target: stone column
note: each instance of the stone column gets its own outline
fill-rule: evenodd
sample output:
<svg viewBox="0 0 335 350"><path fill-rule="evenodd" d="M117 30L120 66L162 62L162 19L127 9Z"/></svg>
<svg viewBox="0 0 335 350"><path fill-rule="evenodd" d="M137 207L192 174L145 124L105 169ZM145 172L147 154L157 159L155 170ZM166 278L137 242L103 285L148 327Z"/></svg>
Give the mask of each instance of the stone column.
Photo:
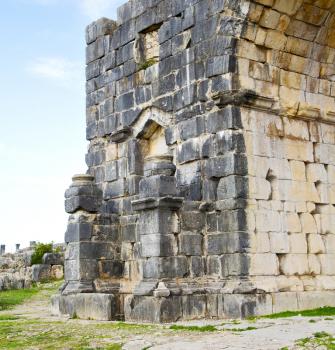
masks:
<svg viewBox="0 0 335 350"><path fill-rule="evenodd" d="M18 252L20 248L20 244L16 244L16 252Z"/></svg>
<svg viewBox="0 0 335 350"><path fill-rule="evenodd" d="M137 225L137 236L141 245L141 255L143 259L143 272L142 281L135 287L134 294L135 298L133 304L137 306L126 309L126 319L133 320L149 319L153 321L159 321L163 317L161 311L164 307L155 303L157 285L159 285L159 290L164 289L164 296L169 296L170 292L159 282L169 280L184 276L187 272L188 267L186 257L181 256L177 256L178 252L176 235L179 231L179 220L177 212L182 205L184 199L177 196L176 180L174 176L175 168L172 162L172 158L164 156L146 159L145 168L145 173L146 177L142 179L139 185L139 199L132 202L133 209L139 213L139 221ZM143 316L143 312L149 312L150 315ZM171 320L174 320L174 313L171 313ZM160 299L159 304L164 301Z"/></svg>
<svg viewBox="0 0 335 350"><path fill-rule="evenodd" d="M93 292L93 280L98 276L98 253L96 250L96 244L91 241L93 230L93 224L96 217L96 214L101 202L101 192L94 183L94 177L90 175L74 175L73 182L65 194L65 211L70 214L68 226L65 235L65 241L67 245L64 268L65 272L65 279L66 287L62 294L68 294L89 292Z"/></svg>
<svg viewBox="0 0 335 350"><path fill-rule="evenodd" d="M4 255L6 250L6 246L5 245L1 245L0 251L0 255Z"/></svg>

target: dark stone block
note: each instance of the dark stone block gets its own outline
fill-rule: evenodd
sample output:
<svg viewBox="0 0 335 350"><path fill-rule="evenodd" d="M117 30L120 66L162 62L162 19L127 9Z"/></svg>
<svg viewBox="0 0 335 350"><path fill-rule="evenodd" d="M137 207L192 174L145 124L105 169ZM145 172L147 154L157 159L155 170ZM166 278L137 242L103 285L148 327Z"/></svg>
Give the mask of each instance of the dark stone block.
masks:
<svg viewBox="0 0 335 350"><path fill-rule="evenodd" d="M141 241L142 247L141 252L142 257L166 257L173 256L176 251L176 244L174 235L172 234L164 235L166 234L149 234L145 235L141 235Z"/></svg>
<svg viewBox="0 0 335 350"><path fill-rule="evenodd" d="M159 80L159 89L158 91L159 95L163 95L169 92L174 91L176 82L175 79L175 75L173 74L171 74Z"/></svg>
<svg viewBox="0 0 335 350"><path fill-rule="evenodd" d="M179 236L179 252L187 256L198 256L202 255L202 235L200 234L189 234L184 233Z"/></svg>
<svg viewBox="0 0 335 350"><path fill-rule="evenodd" d="M158 175L154 175L156 176L152 176L145 178L143 178L140 183L140 198L151 197L158 197L171 196L175 196L177 192L176 187L175 178L172 176Z"/></svg>
<svg viewBox="0 0 335 350"><path fill-rule="evenodd" d="M67 227L67 230L65 234L65 241L66 243L82 241L91 239L92 231L92 224L88 223L69 223Z"/></svg>
<svg viewBox="0 0 335 350"><path fill-rule="evenodd" d="M127 193L127 183L126 179L123 178L116 181L109 183L106 184L104 192L104 199L108 199L121 197L126 195Z"/></svg>
<svg viewBox="0 0 335 350"><path fill-rule="evenodd" d="M62 255L58 253L45 253L43 256L42 260L43 264L48 265L63 265L64 263L64 259Z"/></svg>
<svg viewBox="0 0 335 350"><path fill-rule="evenodd" d="M181 278L187 276L189 272L188 268L187 259L188 258L180 256L178 257L171 257L161 258L155 257L147 259L144 264L143 271L144 278L174 278L179 277Z"/></svg>
<svg viewBox="0 0 335 350"><path fill-rule="evenodd" d="M135 242L137 241L136 230L136 225L134 224L128 224L130 225L121 226L121 237L122 241L127 242Z"/></svg>
<svg viewBox="0 0 335 350"><path fill-rule="evenodd" d="M200 231L204 228L205 224L205 216L204 214L199 212L200 211L183 211L181 214L181 219L182 229L186 230L187 231Z"/></svg>
<svg viewBox="0 0 335 350"><path fill-rule="evenodd" d="M221 75L227 73L231 73L235 72L236 66L236 58L233 56L228 55L224 55L224 56L213 57L208 59L207 62L206 69L206 73L207 77L211 77Z"/></svg>
<svg viewBox="0 0 335 350"><path fill-rule="evenodd" d="M183 319L188 320L203 318L206 316L206 303L207 305L206 295L188 295L182 297L183 317Z"/></svg>
<svg viewBox="0 0 335 350"><path fill-rule="evenodd" d="M101 278L121 278L123 277L124 267L124 262L119 261L115 260L103 260L99 261L99 274Z"/></svg>
<svg viewBox="0 0 335 350"><path fill-rule="evenodd" d="M100 201L97 197L87 196L74 196L76 197L72 197L65 200L65 211L68 213L73 213L79 210L84 210L92 213L97 212L98 209L100 205Z"/></svg>
<svg viewBox="0 0 335 350"><path fill-rule="evenodd" d="M205 260L203 257L197 256L191 256L190 271L191 277L202 277L205 273Z"/></svg>
<svg viewBox="0 0 335 350"><path fill-rule="evenodd" d="M217 196L218 200L226 199L231 198L248 198L249 192L248 182L248 178L241 176L231 175L226 177L225 177L220 180L217 192Z"/></svg>
<svg viewBox="0 0 335 350"><path fill-rule="evenodd" d="M196 44L202 41L206 40L214 35L215 35L218 23L218 16L214 16L206 20L199 22L198 21L194 27L193 27L191 31L192 43Z"/></svg>
<svg viewBox="0 0 335 350"><path fill-rule="evenodd" d="M248 230L247 221L247 214L245 210L241 209L236 209L238 210L229 210L221 212L221 213L218 219L218 231L223 232L231 232L246 231Z"/></svg>
<svg viewBox="0 0 335 350"><path fill-rule="evenodd" d="M38 264L32 266L32 281L35 282L47 281L48 280L51 278L51 265L47 264Z"/></svg>
<svg viewBox="0 0 335 350"><path fill-rule="evenodd" d="M181 298L177 296L165 298L159 298L144 296L136 296L126 299L125 312L125 317L127 321L142 322L151 322L155 323L168 322L176 322L182 315L182 311Z"/></svg>
<svg viewBox="0 0 335 350"><path fill-rule="evenodd" d="M132 92L121 95L122 96L117 97L117 98L115 101L115 111L119 112L122 111L130 109L134 106L134 93Z"/></svg>
<svg viewBox="0 0 335 350"><path fill-rule="evenodd" d="M104 39L105 38L101 37L94 42L88 45L86 49L86 62L87 64L100 58L104 56L105 52Z"/></svg>
<svg viewBox="0 0 335 350"><path fill-rule="evenodd" d="M181 122L178 125L179 132L181 140L186 140L190 138L196 137L204 133L205 127L205 125L203 117L197 117Z"/></svg>
<svg viewBox="0 0 335 350"><path fill-rule="evenodd" d="M196 160L200 158L200 153L198 140L196 139L191 139L187 141L182 143L178 148L177 153L177 158L179 163L181 164Z"/></svg>
<svg viewBox="0 0 335 350"><path fill-rule="evenodd" d="M237 36L241 33L244 22L244 20L240 18L229 16L222 16L220 19L219 30L218 34L222 34L228 36Z"/></svg>
<svg viewBox="0 0 335 350"><path fill-rule="evenodd" d="M204 171L205 175L209 178L219 178L231 175L246 175L248 170L247 169L247 159L244 154L240 154L228 153L227 155L205 160Z"/></svg>
<svg viewBox="0 0 335 350"><path fill-rule="evenodd" d="M210 255L220 255L222 254L227 253L227 244L228 238L227 234L208 234L207 237L207 254Z"/></svg>

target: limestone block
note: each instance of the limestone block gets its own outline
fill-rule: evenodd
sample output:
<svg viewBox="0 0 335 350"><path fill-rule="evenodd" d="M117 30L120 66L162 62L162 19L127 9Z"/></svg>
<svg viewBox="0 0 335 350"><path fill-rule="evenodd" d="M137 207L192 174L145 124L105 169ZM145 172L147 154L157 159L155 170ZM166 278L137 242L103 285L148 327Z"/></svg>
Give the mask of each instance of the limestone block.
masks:
<svg viewBox="0 0 335 350"><path fill-rule="evenodd" d="M323 164L311 163L306 165L306 169L307 181L316 183L315 182L319 181L327 183L328 181L328 175L324 165Z"/></svg>
<svg viewBox="0 0 335 350"><path fill-rule="evenodd" d="M296 14L303 2L303 0L290 1L284 0L275 0L275 3L273 7L276 10L280 12L285 13L290 16Z"/></svg>
<svg viewBox="0 0 335 350"><path fill-rule="evenodd" d="M272 253L280 254L289 253L290 251L289 236L287 233L283 232L271 232L269 233L270 245L270 249Z"/></svg>
<svg viewBox="0 0 335 350"><path fill-rule="evenodd" d="M307 238L308 244L308 252L312 254L326 253L325 252L325 245L321 237L321 235L317 234L308 234Z"/></svg>
<svg viewBox="0 0 335 350"><path fill-rule="evenodd" d="M115 315L117 310L116 301L116 296L109 294L103 294L95 293L89 294L84 293L76 295L75 300L75 313L78 318L85 319L108 321L112 320Z"/></svg>
<svg viewBox="0 0 335 350"><path fill-rule="evenodd" d="M324 236L323 237L326 250L327 253L334 254L335 252L335 234L328 234Z"/></svg>
<svg viewBox="0 0 335 350"><path fill-rule="evenodd" d="M298 214L294 213L284 213L283 216L283 227L284 231L287 231L291 233L297 233L301 232L302 229L300 221Z"/></svg>
<svg viewBox="0 0 335 350"><path fill-rule="evenodd" d="M35 282L39 282L47 280L49 280L51 276L51 265L39 264L32 266L32 280Z"/></svg>
<svg viewBox="0 0 335 350"><path fill-rule="evenodd" d="M296 254L303 254L307 253L307 244L306 235L304 234L299 234L295 233L289 235L290 248L290 252Z"/></svg>
<svg viewBox="0 0 335 350"><path fill-rule="evenodd" d="M295 202L285 201L284 204L284 211L287 212L295 212L296 210L295 211L296 205L295 207Z"/></svg>
<svg viewBox="0 0 335 350"><path fill-rule="evenodd" d="M332 184L335 184L335 166L331 165L328 165L327 168L328 182Z"/></svg>
<svg viewBox="0 0 335 350"><path fill-rule="evenodd" d="M335 276L316 276L317 283L320 285L323 290L335 290Z"/></svg>
<svg viewBox="0 0 335 350"><path fill-rule="evenodd" d="M284 275L304 275L309 273L309 269L307 255L303 254L288 254L281 257L280 258L280 269Z"/></svg>
<svg viewBox="0 0 335 350"><path fill-rule="evenodd" d="M303 282L304 291L315 291L317 288L317 284L314 277L312 276L301 276L302 284Z"/></svg>
<svg viewBox="0 0 335 350"><path fill-rule="evenodd" d="M265 179L264 179L257 177L249 177L248 187L249 191L249 198L252 199L263 200L261 199L267 200L270 198L271 194L271 186L270 182Z"/></svg>
<svg viewBox="0 0 335 350"><path fill-rule="evenodd" d="M267 32L267 33L265 41L265 46L276 50L282 50L285 46L287 39L287 38L284 34L279 31L273 30L271 30Z"/></svg>
<svg viewBox="0 0 335 350"><path fill-rule="evenodd" d="M252 4L250 5L249 14L249 20L256 23L258 22L261 16L263 10L263 6L262 6L258 4Z"/></svg>
<svg viewBox="0 0 335 350"><path fill-rule="evenodd" d="M275 29L279 23L280 17L280 13L271 9L264 9L261 18L259 22L260 25L266 28L273 29Z"/></svg>
<svg viewBox="0 0 335 350"><path fill-rule="evenodd" d="M318 203L321 203L326 204L330 202L330 197L329 188L328 184L320 183L316 183L316 188L319 194L319 199Z"/></svg>
<svg viewBox="0 0 335 350"><path fill-rule="evenodd" d="M279 273L279 262L277 257L276 254L266 253L268 254L256 254L252 255L251 259L250 268L249 273L250 271L250 275L267 275L271 276L278 275Z"/></svg>
<svg viewBox="0 0 335 350"><path fill-rule="evenodd" d="M286 311L294 311L298 310L297 292L281 292L279 293L274 293L272 294L273 306L273 313L278 313Z"/></svg>
<svg viewBox="0 0 335 350"><path fill-rule="evenodd" d="M294 36L289 36L287 42L286 48L287 52L295 54L300 56L307 57L312 48L312 43L309 41L293 37ZM298 88L294 81L291 86L290 82L287 83L293 88L305 90L306 88L306 76L301 76L301 77L304 81L305 85L302 85Z"/></svg>
<svg viewBox="0 0 335 350"><path fill-rule="evenodd" d="M302 310L309 310L327 306L335 306L335 292L333 291L312 291L310 292L304 292L298 293L297 292L299 309Z"/></svg>
<svg viewBox="0 0 335 350"><path fill-rule="evenodd" d="M292 175L292 179L295 181L306 181L306 174L305 167L305 163L300 161L296 161L292 160L291 162L290 160L290 164Z"/></svg>
<svg viewBox="0 0 335 350"><path fill-rule="evenodd" d="M319 144L319 143L315 145L315 161L320 163L332 165L335 165L335 145L327 144Z"/></svg>
<svg viewBox="0 0 335 350"><path fill-rule="evenodd" d="M284 151L287 158L290 159L304 161L309 162L313 162L314 160L314 154L313 143L305 141L295 140L285 139L284 142Z"/></svg>
<svg viewBox="0 0 335 350"><path fill-rule="evenodd" d="M311 275L316 276L314 275L319 275L321 272L321 268L320 261L317 255L313 254L308 254L308 262L310 273Z"/></svg>
<svg viewBox="0 0 335 350"><path fill-rule="evenodd" d="M58 280L63 279L64 275L64 269L63 265L55 265L51 266L51 277L52 279L56 279Z"/></svg>
<svg viewBox="0 0 335 350"><path fill-rule="evenodd" d="M321 233L324 234L331 233L335 233L335 218L334 214L322 214L320 215L321 227Z"/></svg>
<svg viewBox="0 0 335 350"><path fill-rule="evenodd" d="M241 39L239 42L237 54L240 57L246 58L252 60L260 62L265 62L266 60L266 50L257 46L256 45L245 40Z"/></svg>
<svg viewBox="0 0 335 350"><path fill-rule="evenodd" d="M256 227L257 231L264 232L272 231L275 232L280 232L282 229L282 222L280 214L278 212L268 210L270 211L262 211L264 212L258 211L256 213Z"/></svg>
<svg viewBox="0 0 335 350"><path fill-rule="evenodd" d="M306 201L319 202L319 195L314 184L312 183L292 181L293 182L284 182L283 180L279 180L279 186L278 184L280 195L280 199L292 200L293 198L297 201Z"/></svg>
<svg viewBox="0 0 335 350"><path fill-rule="evenodd" d="M321 273L324 275L335 275L335 254L320 254L317 256L319 256L321 267Z"/></svg>
<svg viewBox="0 0 335 350"><path fill-rule="evenodd" d="M305 121L292 119L288 118L283 118L284 124L284 132L286 137L290 139L296 140L300 140L309 141L310 138L309 133L308 125Z"/></svg>
<svg viewBox="0 0 335 350"><path fill-rule="evenodd" d="M252 252L263 253L269 253L270 251L270 245L269 234L266 232L259 232L251 234L250 235L249 237L250 241L251 249Z"/></svg>
<svg viewBox="0 0 335 350"><path fill-rule="evenodd" d="M284 291L282 292L288 291L295 292L304 290L302 281L297 277L295 276L289 276L281 275L276 277L276 281L277 285L279 291Z"/></svg>
<svg viewBox="0 0 335 350"><path fill-rule="evenodd" d="M256 0L253 2L257 2L256 3L271 7L273 5L274 1L275 0Z"/></svg>
<svg viewBox="0 0 335 350"><path fill-rule="evenodd" d="M316 207L315 203L311 202L307 202L306 205L307 212L310 213L314 212Z"/></svg>
<svg viewBox="0 0 335 350"><path fill-rule="evenodd" d="M297 203L296 201L295 208L296 206L296 211L298 214L307 212L307 206L305 201L298 201Z"/></svg>
<svg viewBox="0 0 335 350"><path fill-rule="evenodd" d="M312 214L308 213L303 213L301 214L300 215L300 219L303 233L318 233L317 228L315 220Z"/></svg>
<svg viewBox="0 0 335 350"><path fill-rule="evenodd" d="M291 89L304 90L306 89L306 77L305 75L292 72L289 72L285 70L281 70L280 73L280 84L287 87ZM305 136L306 138L306 133Z"/></svg>

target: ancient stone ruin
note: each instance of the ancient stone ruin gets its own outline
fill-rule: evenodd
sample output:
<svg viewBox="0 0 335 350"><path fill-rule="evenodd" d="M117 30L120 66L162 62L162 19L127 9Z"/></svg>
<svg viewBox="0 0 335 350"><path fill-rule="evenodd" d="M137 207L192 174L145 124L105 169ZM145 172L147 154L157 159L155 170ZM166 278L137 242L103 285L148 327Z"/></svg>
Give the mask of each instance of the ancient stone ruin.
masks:
<svg viewBox="0 0 335 350"><path fill-rule="evenodd" d="M53 297L53 311L90 319L162 322L200 318L244 317L288 310L309 309L327 305L335 305L335 1L329 0L132 0L119 8L117 23L104 17L87 27L87 138L90 143L86 158L88 174L75 176L66 194L66 211L71 215L65 237L67 245L65 268L66 281L60 295Z"/></svg>

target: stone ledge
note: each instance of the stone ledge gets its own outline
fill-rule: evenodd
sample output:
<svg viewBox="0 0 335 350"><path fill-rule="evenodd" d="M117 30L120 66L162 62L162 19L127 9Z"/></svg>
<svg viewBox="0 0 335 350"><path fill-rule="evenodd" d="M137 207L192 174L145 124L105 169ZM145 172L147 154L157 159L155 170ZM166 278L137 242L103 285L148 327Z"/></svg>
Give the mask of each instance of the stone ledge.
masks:
<svg viewBox="0 0 335 350"><path fill-rule="evenodd" d="M157 198L153 197L148 197L150 198L141 199L132 201L132 207L134 211L137 211L148 210L160 207L162 208L179 209L182 205L184 198L180 197L161 197Z"/></svg>

